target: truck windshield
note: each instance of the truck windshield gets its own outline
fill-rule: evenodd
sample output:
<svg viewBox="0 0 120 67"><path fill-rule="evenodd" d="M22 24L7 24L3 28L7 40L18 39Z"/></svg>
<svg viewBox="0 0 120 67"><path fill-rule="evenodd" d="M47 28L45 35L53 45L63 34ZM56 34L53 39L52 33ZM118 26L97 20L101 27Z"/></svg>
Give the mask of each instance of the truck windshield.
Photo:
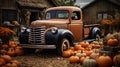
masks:
<svg viewBox="0 0 120 67"><path fill-rule="evenodd" d="M66 10L51 10L53 11L48 11L46 14L46 19L56 19L54 18L63 19L67 19L69 14L70 13Z"/></svg>

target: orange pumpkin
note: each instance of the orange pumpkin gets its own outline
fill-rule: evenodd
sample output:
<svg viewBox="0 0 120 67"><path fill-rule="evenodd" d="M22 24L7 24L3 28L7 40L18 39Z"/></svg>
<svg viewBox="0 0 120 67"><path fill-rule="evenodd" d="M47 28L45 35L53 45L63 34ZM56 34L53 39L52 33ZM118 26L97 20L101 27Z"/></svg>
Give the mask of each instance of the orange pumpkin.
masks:
<svg viewBox="0 0 120 67"><path fill-rule="evenodd" d="M112 67L112 60L110 56L104 55L103 56L99 56L96 60L97 63L99 67Z"/></svg>
<svg viewBox="0 0 120 67"><path fill-rule="evenodd" d="M113 57L113 63L115 64L117 64L115 63L120 64L120 62L116 62L119 61L120 61L120 54L119 54Z"/></svg>
<svg viewBox="0 0 120 67"><path fill-rule="evenodd" d="M108 45L111 46L117 46L118 44L118 40L116 39L109 39L107 42Z"/></svg>
<svg viewBox="0 0 120 67"><path fill-rule="evenodd" d="M8 63L4 66L9 67L18 67L16 63L12 62Z"/></svg>
<svg viewBox="0 0 120 67"><path fill-rule="evenodd" d="M1 44L2 49L8 49L8 45L6 44L2 45Z"/></svg>
<svg viewBox="0 0 120 67"><path fill-rule="evenodd" d="M0 66L4 65L6 63L4 59L0 57Z"/></svg>
<svg viewBox="0 0 120 67"><path fill-rule="evenodd" d="M77 56L73 56L69 57L69 62L71 63L75 63L79 62L79 57Z"/></svg>
<svg viewBox="0 0 120 67"><path fill-rule="evenodd" d="M87 56L89 56L94 52L92 50L88 51L87 49L85 52Z"/></svg>
<svg viewBox="0 0 120 67"><path fill-rule="evenodd" d="M74 51L75 50L74 47L71 46L69 49Z"/></svg>
<svg viewBox="0 0 120 67"><path fill-rule="evenodd" d="M71 55L71 51L69 50L65 51L63 51L62 56L65 57L70 57Z"/></svg>
<svg viewBox="0 0 120 67"><path fill-rule="evenodd" d="M8 55L2 55L1 58L2 58L6 61L4 62L11 62L12 60L12 58Z"/></svg>
<svg viewBox="0 0 120 67"><path fill-rule="evenodd" d="M13 48L9 48L8 52L6 53L10 56L15 56L15 52Z"/></svg>
<svg viewBox="0 0 120 67"><path fill-rule="evenodd" d="M82 57L79 59L81 64L83 64L83 61L87 58L83 56L84 57Z"/></svg>
<svg viewBox="0 0 120 67"><path fill-rule="evenodd" d="M14 41L10 41L9 44L10 47L15 48L17 45L18 44Z"/></svg>
<svg viewBox="0 0 120 67"><path fill-rule="evenodd" d="M3 49L1 49L0 52L0 54L5 55L7 52L7 50Z"/></svg>
<svg viewBox="0 0 120 67"><path fill-rule="evenodd" d="M23 55L24 52L23 51L22 47L18 46L15 48L15 54L18 55Z"/></svg>
<svg viewBox="0 0 120 67"><path fill-rule="evenodd" d="M82 46L81 48L81 45L78 44L74 46L75 50L81 50Z"/></svg>
<svg viewBox="0 0 120 67"><path fill-rule="evenodd" d="M85 48L89 46L89 42L85 41L87 42L80 42L80 45Z"/></svg>
<svg viewBox="0 0 120 67"><path fill-rule="evenodd" d="M17 64L18 67L20 66L20 62L16 60L12 60L11 62L12 62L16 64Z"/></svg>

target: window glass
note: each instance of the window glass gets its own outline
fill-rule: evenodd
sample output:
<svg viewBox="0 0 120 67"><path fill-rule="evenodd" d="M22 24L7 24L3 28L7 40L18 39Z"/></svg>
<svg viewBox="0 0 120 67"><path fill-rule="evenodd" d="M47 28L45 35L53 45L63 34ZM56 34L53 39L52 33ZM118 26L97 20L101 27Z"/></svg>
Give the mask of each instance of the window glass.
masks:
<svg viewBox="0 0 120 67"><path fill-rule="evenodd" d="M80 12L75 11L75 12L72 13L72 20L80 20Z"/></svg>
<svg viewBox="0 0 120 67"><path fill-rule="evenodd" d="M52 19L56 18L61 19L67 19L69 14L70 13L66 10L51 10L53 11L48 11L46 14L46 19Z"/></svg>

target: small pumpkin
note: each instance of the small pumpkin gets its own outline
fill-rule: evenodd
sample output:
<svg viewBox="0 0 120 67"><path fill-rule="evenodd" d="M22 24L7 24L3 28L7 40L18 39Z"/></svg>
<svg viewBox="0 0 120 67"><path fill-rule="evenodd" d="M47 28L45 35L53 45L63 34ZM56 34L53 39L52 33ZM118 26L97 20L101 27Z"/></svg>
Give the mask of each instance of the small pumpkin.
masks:
<svg viewBox="0 0 120 67"><path fill-rule="evenodd" d="M8 67L18 67L16 63L12 62L7 63L5 66Z"/></svg>
<svg viewBox="0 0 120 67"><path fill-rule="evenodd" d="M1 49L0 52L0 54L5 55L7 52L7 50L3 49Z"/></svg>
<svg viewBox="0 0 120 67"><path fill-rule="evenodd" d="M8 45L6 44L2 45L1 44L2 49L8 49Z"/></svg>
<svg viewBox="0 0 120 67"><path fill-rule="evenodd" d="M78 63L79 61L79 57L77 56L73 56L69 57L69 62L72 63Z"/></svg>
<svg viewBox="0 0 120 67"><path fill-rule="evenodd" d="M80 53L76 53L76 57L77 56L80 58L84 56L85 58L86 54L82 51Z"/></svg>
<svg viewBox="0 0 120 67"><path fill-rule="evenodd" d="M69 49L74 51L75 49L75 48L71 46Z"/></svg>
<svg viewBox="0 0 120 67"><path fill-rule="evenodd" d="M99 53L97 53L93 52L90 56L90 57L95 59L99 57Z"/></svg>
<svg viewBox="0 0 120 67"><path fill-rule="evenodd" d="M81 64L83 64L83 61L87 58L83 56L84 57L82 57L79 59Z"/></svg>
<svg viewBox="0 0 120 67"><path fill-rule="evenodd" d="M18 44L14 41L10 41L9 44L10 47L15 48L17 45Z"/></svg>
<svg viewBox="0 0 120 67"><path fill-rule="evenodd" d="M112 61L111 57L104 54L105 55L99 56L96 60L96 61L99 67L112 67Z"/></svg>
<svg viewBox="0 0 120 67"><path fill-rule="evenodd" d="M81 48L81 45L77 44L74 46L75 50L81 50L82 46Z"/></svg>
<svg viewBox="0 0 120 67"><path fill-rule="evenodd" d="M95 59L94 59L88 58L90 59L85 59L83 62L83 67L97 67L97 63Z"/></svg>
<svg viewBox="0 0 120 67"><path fill-rule="evenodd" d="M22 47L18 46L17 46L14 51L15 51L15 54L18 55L23 55L24 52Z"/></svg>
<svg viewBox="0 0 120 67"><path fill-rule="evenodd" d="M15 52L13 48L9 48L8 52L6 53L10 56L15 56Z"/></svg>
<svg viewBox="0 0 120 67"><path fill-rule="evenodd" d="M89 42L85 41L86 42L80 42L80 45L85 48L87 48L89 46Z"/></svg>
<svg viewBox="0 0 120 67"><path fill-rule="evenodd" d="M109 39L107 42L108 45L111 46L117 46L118 44L118 40L116 39Z"/></svg>
<svg viewBox="0 0 120 67"><path fill-rule="evenodd" d="M120 66L120 54L117 54L119 55L115 55L113 58L113 61L114 65L118 65L119 64Z"/></svg>
<svg viewBox="0 0 120 67"><path fill-rule="evenodd" d="M85 52L87 56L89 56L94 52L92 50L88 50L90 51L86 50Z"/></svg>
<svg viewBox="0 0 120 67"><path fill-rule="evenodd" d="M4 59L0 57L0 66L4 65L6 63Z"/></svg>
<svg viewBox="0 0 120 67"><path fill-rule="evenodd" d="M4 62L11 62L12 60L12 58L8 55L2 55L1 58L2 58L6 61Z"/></svg>
<svg viewBox="0 0 120 67"><path fill-rule="evenodd" d="M20 62L16 60L12 60L11 62L17 64L18 67L20 66Z"/></svg>
<svg viewBox="0 0 120 67"><path fill-rule="evenodd" d="M71 55L71 51L69 50L65 51L63 51L62 56L65 57L70 57Z"/></svg>

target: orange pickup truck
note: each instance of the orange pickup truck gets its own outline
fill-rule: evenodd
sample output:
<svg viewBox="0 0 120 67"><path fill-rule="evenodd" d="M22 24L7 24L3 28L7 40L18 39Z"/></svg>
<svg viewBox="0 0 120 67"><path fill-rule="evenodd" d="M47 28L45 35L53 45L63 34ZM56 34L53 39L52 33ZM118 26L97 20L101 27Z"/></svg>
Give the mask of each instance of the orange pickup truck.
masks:
<svg viewBox="0 0 120 67"><path fill-rule="evenodd" d="M30 29L25 29L23 33L22 31L19 37L20 45L24 48L28 50L26 51L32 52L36 49L38 48L47 49L56 49L58 54L61 55L63 51L68 49L69 47L75 45L72 43L79 42L84 40L91 41L97 39L99 39L100 35L100 30L98 26L100 25L98 24L84 25L83 21L82 20L82 13L81 9L77 7L67 6L59 6L61 7L56 7L48 8L45 12L45 20L37 20L32 22L29 28Z"/></svg>

